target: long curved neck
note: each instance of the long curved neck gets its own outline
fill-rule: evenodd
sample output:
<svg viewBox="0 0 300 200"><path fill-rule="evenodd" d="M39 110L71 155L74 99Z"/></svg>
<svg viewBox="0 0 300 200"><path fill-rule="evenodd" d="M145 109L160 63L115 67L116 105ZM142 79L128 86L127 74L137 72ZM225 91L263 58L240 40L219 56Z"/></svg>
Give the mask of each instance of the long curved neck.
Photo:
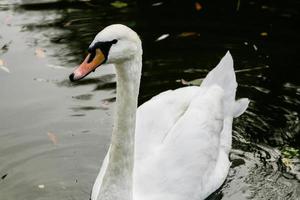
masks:
<svg viewBox="0 0 300 200"><path fill-rule="evenodd" d="M142 57L138 55L131 60L116 65L117 79L117 93L115 117L114 125L109 153L109 162L102 182L99 199L104 200L132 200L133 175L134 159L134 149L135 127L137 105L142 65Z"/></svg>

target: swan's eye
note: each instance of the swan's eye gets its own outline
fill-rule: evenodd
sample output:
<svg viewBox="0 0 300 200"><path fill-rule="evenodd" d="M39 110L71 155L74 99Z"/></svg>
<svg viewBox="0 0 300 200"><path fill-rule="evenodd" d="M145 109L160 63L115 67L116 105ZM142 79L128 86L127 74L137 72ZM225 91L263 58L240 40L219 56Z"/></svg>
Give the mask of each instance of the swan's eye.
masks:
<svg viewBox="0 0 300 200"><path fill-rule="evenodd" d="M117 43L119 41L115 39L111 41L100 42L96 42L93 46L89 47L88 51L90 54L88 61L88 63L92 62L95 57L96 53L96 49L100 49L103 54L105 57L105 62L108 56L109 52L109 51L112 45Z"/></svg>
<svg viewBox="0 0 300 200"><path fill-rule="evenodd" d="M111 41L113 43L111 44L116 44L118 41L119 40L115 39Z"/></svg>
<svg viewBox="0 0 300 200"><path fill-rule="evenodd" d="M88 52L90 53L87 63L88 63L92 62L95 57L96 53L96 49L90 49L89 47Z"/></svg>

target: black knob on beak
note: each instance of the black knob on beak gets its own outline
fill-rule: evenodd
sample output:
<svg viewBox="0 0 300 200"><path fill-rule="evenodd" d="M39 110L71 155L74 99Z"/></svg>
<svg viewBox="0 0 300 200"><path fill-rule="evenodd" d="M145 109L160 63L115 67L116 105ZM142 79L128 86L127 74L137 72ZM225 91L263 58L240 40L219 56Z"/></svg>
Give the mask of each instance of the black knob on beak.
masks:
<svg viewBox="0 0 300 200"><path fill-rule="evenodd" d="M70 74L69 78L71 82L72 82L76 81L74 79L74 73Z"/></svg>

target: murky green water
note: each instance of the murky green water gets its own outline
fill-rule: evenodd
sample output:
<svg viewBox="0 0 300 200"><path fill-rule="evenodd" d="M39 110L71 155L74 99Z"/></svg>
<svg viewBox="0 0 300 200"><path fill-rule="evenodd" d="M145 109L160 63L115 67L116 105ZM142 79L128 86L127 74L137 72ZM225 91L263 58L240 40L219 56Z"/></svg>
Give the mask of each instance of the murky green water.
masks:
<svg viewBox="0 0 300 200"><path fill-rule="evenodd" d="M299 157L300 135L299 112L300 98L299 65L298 61L299 45L299 14L300 2L290 1L278 3L266 1L233 1L221 3L216 1L198 1L201 6L196 9L194 1L185 1L181 3L173 1L126 1L127 5L121 8L112 6L110 1L79 1L73 2L63 1L37 0L33 1L3 0L0 3L0 171L0 200L65 199L88 199L91 188L109 143L112 126L115 91L115 82L112 67L108 66L92 74L90 78L72 85L68 80L69 72L84 58L89 43L97 32L107 25L114 23L124 23L137 31L143 40L144 56L144 63L141 87L140 104L163 90L181 88L183 82L201 78L215 65L228 49L233 53L239 86L237 96L251 98L251 103L248 111L234 122L233 148L230 158L233 163L224 186L208 199L300 199L300 162ZM156 41L162 35L169 36L162 40Z"/></svg>

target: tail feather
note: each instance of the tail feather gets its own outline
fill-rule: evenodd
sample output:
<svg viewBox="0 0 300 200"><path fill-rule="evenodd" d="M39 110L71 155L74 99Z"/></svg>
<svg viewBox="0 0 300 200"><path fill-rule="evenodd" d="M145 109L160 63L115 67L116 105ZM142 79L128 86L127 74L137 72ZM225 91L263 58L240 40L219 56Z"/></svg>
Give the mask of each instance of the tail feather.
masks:
<svg viewBox="0 0 300 200"><path fill-rule="evenodd" d="M230 93L227 95L233 95L233 99L235 97L235 93L237 86L237 84L234 70L233 65L233 60L231 55L229 51L228 51L225 56L224 56L216 67L212 70L211 70L203 81L201 85L201 86L205 86L218 85L223 88L223 89L226 93Z"/></svg>
<svg viewBox="0 0 300 200"><path fill-rule="evenodd" d="M248 98L243 98L241 99L240 99L236 101L235 100L233 111L233 115L234 117L238 117L245 112L248 106L249 102L250 102Z"/></svg>
<svg viewBox="0 0 300 200"><path fill-rule="evenodd" d="M228 51L225 56L224 56L216 67L212 70L211 70L203 81L201 85L201 87L208 87L213 85L217 85L221 87L224 91L224 111L225 115L232 115L232 116L236 117L242 114L246 109L248 105L249 101L249 100L245 98L237 101L235 101L235 97L237 85L236 78L233 65L233 60L231 55L229 51Z"/></svg>

